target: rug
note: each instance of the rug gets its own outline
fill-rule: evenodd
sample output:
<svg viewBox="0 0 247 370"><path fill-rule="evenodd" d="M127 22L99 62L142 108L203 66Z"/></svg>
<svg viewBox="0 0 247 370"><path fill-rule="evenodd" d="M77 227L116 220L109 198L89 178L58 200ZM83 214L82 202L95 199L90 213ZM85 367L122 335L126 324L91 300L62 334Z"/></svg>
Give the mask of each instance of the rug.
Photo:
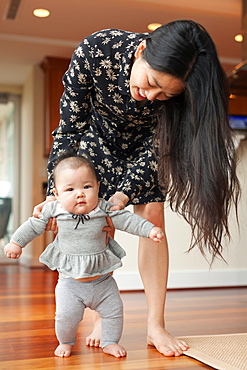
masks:
<svg viewBox="0 0 247 370"><path fill-rule="evenodd" d="M179 337L188 343L190 347L184 354L191 357L212 367L216 369L223 370L247 370L247 333L238 333L240 334L218 335L197 336Z"/></svg>

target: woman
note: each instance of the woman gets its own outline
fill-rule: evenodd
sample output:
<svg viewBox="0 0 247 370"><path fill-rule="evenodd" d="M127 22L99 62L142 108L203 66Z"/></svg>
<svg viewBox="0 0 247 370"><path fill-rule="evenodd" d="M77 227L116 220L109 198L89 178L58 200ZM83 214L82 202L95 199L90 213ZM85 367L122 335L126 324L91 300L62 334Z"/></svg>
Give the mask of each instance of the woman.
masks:
<svg viewBox="0 0 247 370"><path fill-rule="evenodd" d="M239 185L236 176L236 160L228 120L228 87L226 77L219 63L214 43L203 27L192 21L183 20L167 23L150 34L139 34L117 30L106 30L98 32L84 39L74 52L69 68L63 77L64 93L61 99L61 118L59 127L54 131L54 141L48 165L49 181L48 201L52 199L53 180L51 175L55 157L65 150L71 150L89 156L93 162L101 180L100 196L114 203L114 210L123 208L128 204L134 204L134 212L164 229L164 199L168 199L173 209L183 215L192 227L193 235L191 248L197 244L203 254L207 248L214 256L222 254L221 238L223 234L229 235L227 218L231 201L237 202ZM155 346L159 352L166 356L178 356L188 348L187 344L171 336L165 329L164 317L168 264L168 250L166 238L158 245L140 237L139 250L139 268L148 302L148 343ZM97 320L94 331L87 339L87 345L98 346L100 325ZM39 213L42 204L35 208L34 215Z"/></svg>

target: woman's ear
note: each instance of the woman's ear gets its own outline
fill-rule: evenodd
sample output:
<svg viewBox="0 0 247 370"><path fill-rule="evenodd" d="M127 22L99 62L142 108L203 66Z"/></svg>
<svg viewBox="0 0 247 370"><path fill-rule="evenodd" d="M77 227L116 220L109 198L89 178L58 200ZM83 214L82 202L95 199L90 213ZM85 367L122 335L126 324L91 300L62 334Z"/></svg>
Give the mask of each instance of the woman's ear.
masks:
<svg viewBox="0 0 247 370"><path fill-rule="evenodd" d="M59 197L57 190L54 188L52 191L54 195L56 198L57 200Z"/></svg>
<svg viewBox="0 0 247 370"><path fill-rule="evenodd" d="M135 58L137 59L141 57L142 55L143 50L146 48L146 40L143 40L139 45L135 53Z"/></svg>

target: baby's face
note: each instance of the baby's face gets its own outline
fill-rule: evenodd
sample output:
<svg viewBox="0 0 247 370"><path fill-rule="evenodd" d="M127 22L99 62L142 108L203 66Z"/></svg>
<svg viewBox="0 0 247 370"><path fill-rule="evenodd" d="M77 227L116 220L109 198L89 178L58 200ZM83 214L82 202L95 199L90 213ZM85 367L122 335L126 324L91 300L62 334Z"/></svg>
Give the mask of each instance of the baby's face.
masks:
<svg viewBox="0 0 247 370"><path fill-rule="evenodd" d="M90 212L97 206L98 202L99 183L89 166L82 166L74 170L73 168L66 167L56 173L56 186L55 195L57 200L59 200L63 208L67 211L73 214L85 214Z"/></svg>

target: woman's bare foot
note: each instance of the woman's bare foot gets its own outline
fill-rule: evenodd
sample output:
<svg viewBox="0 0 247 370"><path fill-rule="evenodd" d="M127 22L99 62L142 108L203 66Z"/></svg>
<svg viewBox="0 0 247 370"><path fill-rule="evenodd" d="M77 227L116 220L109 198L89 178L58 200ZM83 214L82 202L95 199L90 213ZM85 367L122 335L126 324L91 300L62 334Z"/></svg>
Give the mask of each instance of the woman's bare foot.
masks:
<svg viewBox="0 0 247 370"><path fill-rule="evenodd" d="M96 347L100 347L100 340L102 332L101 323L101 319L98 315L94 317L96 318L95 319L93 331L86 339L86 345L89 346Z"/></svg>
<svg viewBox="0 0 247 370"><path fill-rule="evenodd" d="M148 334L147 339L148 344L154 346L159 352L165 356L179 356L183 354L183 351L186 351L189 347L186 342L183 341L175 338L170 335L164 328L159 325L155 325L157 326L150 326L148 330Z"/></svg>
<svg viewBox="0 0 247 370"><path fill-rule="evenodd" d="M69 357L71 354L71 350L72 352L73 345L67 344L60 344L56 349L54 352L55 355L59 357Z"/></svg>
<svg viewBox="0 0 247 370"><path fill-rule="evenodd" d="M105 353L119 358L120 357L125 357L127 354L125 349L121 346L117 344L112 344L108 345L103 348L103 352Z"/></svg>

